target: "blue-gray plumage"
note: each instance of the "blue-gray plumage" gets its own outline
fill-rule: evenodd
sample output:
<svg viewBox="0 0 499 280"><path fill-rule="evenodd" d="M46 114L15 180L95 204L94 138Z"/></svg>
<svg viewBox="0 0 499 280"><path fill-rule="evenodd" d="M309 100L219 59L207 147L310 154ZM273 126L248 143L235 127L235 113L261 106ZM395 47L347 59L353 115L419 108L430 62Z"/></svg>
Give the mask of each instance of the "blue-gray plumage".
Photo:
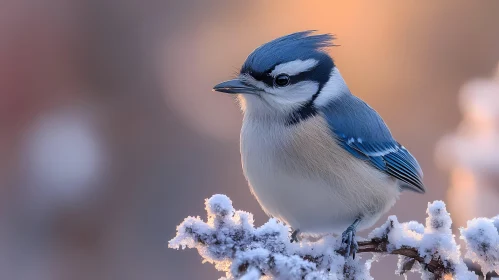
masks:
<svg viewBox="0 0 499 280"><path fill-rule="evenodd" d="M328 34L309 36L312 31L306 31L290 34L274 40L257 48L254 52L249 55L242 68L242 72L247 71L253 71L263 73L281 63L299 59L303 60L311 58L320 59L328 55L319 50L328 47L333 46L332 41L333 37Z"/></svg>
<svg viewBox="0 0 499 280"><path fill-rule="evenodd" d="M394 140L388 128L377 112L370 107L363 101L350 94L344 95L335 100L331 101L323 107L319 108L319 111L323 112L333 132L337 137L342 147L359 159L366 160L380 170L404 182L405 183L400 186L417 192L424 192L424 187L421 179L423 175L419 165L412 155L400 144Z"/></svg>
<svg viewBox="0 0 499 280"><path fill-rule="evenodd" d="M347 255L356 251L355 230L369 227L394 204L402 189L423 193L422 172L415 158L393 138L388 128L378 113L361 100L351 94L333 60L323 49L332 45L332 35L312 35L311 30L284 36L263 45L250 54L240 71L238 78L224 82L214 87L216 91L238 94L244 116L241 134L241 150L243 169L251 189L265 212L286 222L294 229L291 239L296 240L300 233L307 234L342 233Z"/></svg>

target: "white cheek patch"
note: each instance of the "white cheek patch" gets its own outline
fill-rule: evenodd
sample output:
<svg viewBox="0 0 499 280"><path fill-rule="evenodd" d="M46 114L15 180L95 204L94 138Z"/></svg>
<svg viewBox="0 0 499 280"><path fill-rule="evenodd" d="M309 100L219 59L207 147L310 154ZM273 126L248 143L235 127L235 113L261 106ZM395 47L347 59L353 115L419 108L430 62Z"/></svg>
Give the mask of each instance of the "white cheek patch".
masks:
<svg viewBox="0 0 499 280"><path fill-rule="evenodd" d="M322 89L320 93L313 103L317 106L325 106L329 102L334 99L344 94L348 94L349 90L347 86L338 69L335 66L331 73L329 79Z"/></svg>
<svg viewBox="0 0 499 280"><path fill-rule="evenodd" d="M309 81L303 81L286 87L280 88L274 88L266 90L268 93L261 96L269 103L276 105L275 108L280 108L284 111L295 109L310 100L315 93L317 92L319 85L317 82Z"/></svg>
<svg viewBox="0 0 499 280"><path fill-rule="evenodd" d="M299 59L293 61L280 64L276 66L275 66L274 70L270 73L272 77L274 77L280 74L287 74L291 76L299 74L308 71L313 68L318 64L318 61L314 59L300 60Z"/></svg>

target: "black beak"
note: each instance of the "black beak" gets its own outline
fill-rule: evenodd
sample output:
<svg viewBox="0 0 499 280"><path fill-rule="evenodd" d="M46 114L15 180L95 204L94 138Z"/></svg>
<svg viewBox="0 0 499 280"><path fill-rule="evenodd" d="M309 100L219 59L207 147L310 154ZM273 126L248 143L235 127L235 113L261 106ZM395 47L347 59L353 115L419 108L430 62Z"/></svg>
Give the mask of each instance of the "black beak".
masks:
<svg viewBox="0 0 499 280"><path fill-rule="evenodd" d="M213 87L214 92L215 91L222 92L232 94L255 94L260 90L255 87L244 83L241 80L237 79L232 79L234 80L229 80L221 83Z"/></svg>

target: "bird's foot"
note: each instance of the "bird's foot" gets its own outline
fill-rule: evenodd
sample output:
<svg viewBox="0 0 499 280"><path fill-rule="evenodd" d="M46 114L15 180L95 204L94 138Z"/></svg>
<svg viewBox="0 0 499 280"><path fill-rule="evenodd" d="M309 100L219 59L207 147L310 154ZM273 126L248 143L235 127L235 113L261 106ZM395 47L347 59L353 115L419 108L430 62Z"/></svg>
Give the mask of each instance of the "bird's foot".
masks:
<svg viewBox="0 0 499 280"><path fill-rule="evenodd" d="M292 232L290 241L291 243L295 242L298 243L299 241L298 234L299 236L300 231L301 230L297 229Z"/></svg>
<svg viewBox="0 0 499 280"><path fill-rule="evenodd" d="M349 257L351 253L353 257L353 259L355 259L355 255L358 249L358 244L355 238L356 236L356 229L361 220L361 218L360 217L355 220L353 224L348 227L342 234L342 241L343 247L345 250L345 257Z"/></svg>
<svg viewBox="0 0 499 280"><path fill-rule="evenodd" d="M358 245L356 239L355 241L356 232L356 228L352 225L347 228L342 234L342 241L343 247L345 250L345 257L349 257L351 253L353 257L353 259L355 259L355 255L358 249Z"/></svg>

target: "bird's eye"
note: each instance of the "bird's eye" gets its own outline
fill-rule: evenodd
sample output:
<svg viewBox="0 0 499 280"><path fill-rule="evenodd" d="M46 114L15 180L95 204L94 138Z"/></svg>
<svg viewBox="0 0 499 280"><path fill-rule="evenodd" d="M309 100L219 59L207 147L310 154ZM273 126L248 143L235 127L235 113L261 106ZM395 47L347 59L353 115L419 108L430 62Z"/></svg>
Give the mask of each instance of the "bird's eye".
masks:
<svg viewBox="0 0 499 280"><path fill-rule="evenodd" d="M287 86L290 82L290 77L286 74L279 74L279 75L275 77L274 82L276 86L281 87Z"/></svg>

